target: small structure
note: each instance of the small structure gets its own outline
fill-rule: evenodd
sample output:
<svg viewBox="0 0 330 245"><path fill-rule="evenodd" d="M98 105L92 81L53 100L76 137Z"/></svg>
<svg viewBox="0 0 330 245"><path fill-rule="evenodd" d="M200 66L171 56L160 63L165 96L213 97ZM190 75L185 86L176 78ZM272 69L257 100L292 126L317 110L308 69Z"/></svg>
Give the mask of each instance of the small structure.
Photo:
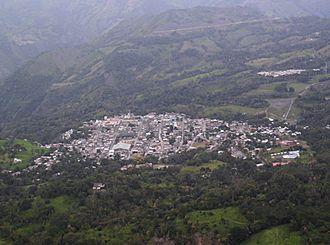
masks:
<svg viewBox="0 0 330 245"><path fill-rule="evenodd" d="M283 159L295 159L300 158L300 151L292 151L288 152L288 154L282 156Z"/></svg>
<svg viewBox="0 0 330 245"><path fill-rule="evenodd" d="M294 147L298 145L298 142L290 140L283 140L278 143L282 146Z"/></svg>
<svg viewBox="0 0 330 245"><path fill-rule="evenodd" d="M14 164L22 163L22 160L17 158L14 158Z"/></svg>
<svg viewBox="0 0 330 245"><path fill-rule="evenodd" d="M101 191L105 189L105 184L101 183L94 183L93 187L93 191Z"/></svg>
<svg viewBox="0 0 330 245"><path fill-rule="evenodd" d="M129 156L130 151L131 147L131 144L124 143L120 142L122 143L119 143L113 146L112 151L113 156L116 155L120 155L120 158L123 159L127 159Z"/></svg>
<svg viewBox="0 0 330 245"><path fill-rule="evenodd" d="M112 150L116 152L117 151L129 151L131 147L131 144L123 143L119 143L115 145L114 145L112 149Z"/></svg>
<svg viewBox="0 0 330 245"><path fill-rule="evenodd" d="M276 162L272 163L273 168L274 167L279 166L284 166L289 164L292 162Z"/></svg>

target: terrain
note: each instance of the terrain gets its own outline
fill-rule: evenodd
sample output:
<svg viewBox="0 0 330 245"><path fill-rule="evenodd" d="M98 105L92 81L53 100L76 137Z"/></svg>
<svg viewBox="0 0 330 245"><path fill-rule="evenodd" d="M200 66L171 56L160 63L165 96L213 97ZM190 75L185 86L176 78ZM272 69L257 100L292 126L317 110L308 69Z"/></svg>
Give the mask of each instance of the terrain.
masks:
<svg viewBox="0 0 330 245"><path fill-rule="evenodd" d="M329 20L313 17L304 17L285 19L264 16L253 10L244 8L224 9L199 7L187 10L172 10L153 17L138 17L133 21L123 21L100 38L84 46L73 48L66 48L43 54L18 70L6 80L0 92L0 106L2 135L13 135L46 141L52 139L60 132L91 118L131 111L141 113L152 111L174 111L187 113L192 116L227 117L243 116L248 117L266 113L276 118L288 118L294 121L299 117L299 111L291 110L291 103L313 83L322 78L325 65L329 58ZM257 74L262 71L294 69L306 69L303 74L277 77L266 77Z"/></svg>
<svg viewBox="0 0 330 245"><path fill-rule="evenodd" d="M39 155L44 154L48 151L39 145L35 143L30 142L26 140L0 140L0 167L9 171L13 171L14 170L18 171L26 168L30 165L32 160Z"/></svg>
<svg viewBox="0 0 330 245"><path fill-rule="evenodd" d="M78 45L91 40L99 36L105 31L110 29L125 18L147 14L155 14L159 12L177 6L173 3L165 1L155 4L154 1L146 0L141 0L137 1L131 0L120 1L106 0L96 1L92 0L84 1L73 0L67 1L61 0L57 1L47 0L30 0L26 1L20 0L5 0L0 2L0 79L9 75L19 67L31 59L43 52L52 50L57 48ZM187 3L180 3L178 7L189 4Z"/></svg>
<svg viewBox="0 0 330 245"><path fill-rule="evenodd" d="M295 1L289 0L274 1L248 0L195 0L191 1L183 0L161 0L156 2L151 0L127 0L118 2L114 0L101 0L95 1L91 0L83 1L73 0L67 1L61 0L57 1L47 0L30 0L26 1L20 0L2 0L0 5L0 85L2 79L8 76L19 67L43 52L50 51L58 48L78 45L90 41L117 24L122 20L136 16L149 15L153 15L169 9L188 8L199 6L215 6L219 7L232 6L247 6L255 9L266 15L287 17L298 16L312 16L329 17L329 8L327 0L308 1L304 0Z"/></svg>
<svg viewBox="0 0 330 245"><path fill-rule="evenodd" d="M170 1L158 2L145 0L109 1L69 1L39 1L7 0L0 3L0 42L1 71L0 90L0 245L87 244L214 245L245 245L264 244L297 245L312 244L327 245L330 238L330 159L330 77L327 70L330 54L330 20L322 18L329 14L327 1L263 1L259 0L203 1L204 4L223 8L206 7L182 8L200 5L201 1ZM36 11L42 5L43 15ZM18 4L22 8L16 13Z"/></svg>
<svg viewBox="0 0 330 245"><path fill-rule="evenodd" d="M0 240L5 244L187 244L278 244L285 245L326 244L329 239L329 166L321 160L316 164L301 162L279 167L266 166L258 168L252 159L235 159L226 152L222 155L197 150L170 157L171 168L155 170L146 168L134 168L127 171L120 171L123 164L137 164L133 161L104 160L100 161L80 157L75 151L65 151L52 168L40 167L14 176L1 171L0 188ZM321 152L319 146L324 143L315 135L309 142L318 157ZM329 136L329 129L325 136Z"/></svg>

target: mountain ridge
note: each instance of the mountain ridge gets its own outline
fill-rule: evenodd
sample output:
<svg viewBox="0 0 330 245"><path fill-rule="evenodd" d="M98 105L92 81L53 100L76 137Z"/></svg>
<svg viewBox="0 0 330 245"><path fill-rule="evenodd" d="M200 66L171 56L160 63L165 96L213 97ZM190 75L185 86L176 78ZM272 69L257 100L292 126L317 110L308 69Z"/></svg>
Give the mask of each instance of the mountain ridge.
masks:
<svg viewBox="0 0 330 245"><path fill-rule="evenodd" d="M43 52L52 50L58 48L78 45L92 40L110 29L124 19L146 15L153 15L171 9L182 9L200 6L226 7L231 6L246 6L251 7L267 15L284 17L314 15L324 17L329 17L329 3L325 0L320 0L312 2L304 0L294 1L289 0L271 1L249 0L207 0L181 1L175 0L165 1L139 0L126 0L119 3L114 0L102 0L97 2L90 0L85 1L73 0L68 1L60 0L58 1L44 0L25 1L21 0L4 0L0 4L0 80L8 76L19 67Z"/></svg>
<svg viewBox="0 0 330 245"><path fill-rule="evenodd" d="M240 106L251 106L246 109L254 113L265 111L268 102L263 97L255 98L243 94L270 82L256 74L263 69L320 68L329 53L320 51L327 50L329 35L328 22L320 18L312 17L289 19L277 19L272 21L244 23L244 20L260 19L265 17L250 9L240 8L231 9L197 8L186 10L170 11L154 17L122 22L118 27L111 30L101 38L89 44L75 48L68 48L42 55L21 69L8 79L0 92L0 111L4 135L16 134L27 137L33 131L35 136L36 128L45 123L45 129L58 131L85 120L109 114L117 114L131 110L140 113L151 111L177 111L200 116L223 115L229 103L235 105L235 110L239 110ZM242 22L242 24L182 32L172 32L165 35L152 35L153 31L160 27L168 26L171 18L174 26L179 27L188 23L208 25L221 19L231 23ZM38 132L50 138L46 132ZM200 15L195 16L196 10ZM17 123L24 126L17 127Z"/></svg>

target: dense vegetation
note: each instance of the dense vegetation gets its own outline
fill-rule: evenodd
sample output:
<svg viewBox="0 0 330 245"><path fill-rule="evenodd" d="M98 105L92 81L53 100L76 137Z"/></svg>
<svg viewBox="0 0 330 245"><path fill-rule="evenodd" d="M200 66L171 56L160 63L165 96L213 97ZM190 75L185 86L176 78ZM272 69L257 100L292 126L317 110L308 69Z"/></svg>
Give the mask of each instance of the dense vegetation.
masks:
<svg viewBox="0 0 330 245"><path fill-rule="evenodd" d="M34 158L39 155L45 154L47 151L46 149L41 147L37 144L34 144L26 140L14 140L0 140L0 169L3 169L17 171L24 169L29 166Z"/></svg>
<svg viewBox="0 0 330 245"><path fill-rule="evenodd" d="M290 19L254 21L265 17L253 11L241 8L224 10L209 8L197 8L188 10L169 11L151 18L138 18L134 21L125 21L96 41L87 46L71 49L65 49L43 55L18 71L4 83L0 91L1 135L11 135L47 141L52 140L60 131L76 125L87 119L130 111L141 113L152 111L179 111L195 116L202 116L230 118L239 118L268 113L279 118L287 111L291 100L310 85L311 79L323 71L314 72L310 70L316 68L323 69L329 54L329 21L312 17ZM257 75L260 70L285 70L290 68L309 69L309 71L297 76L270 78ZM160 32L164 30L217 24L217 28L198 29L189 31ZM266 110L279 103L284 105L281 110ZM225 25L229 22L242 24Z"/></svg>
<svg viewBox="0 0 330 245"><path fill-rule="evenodd" d="M182 244L202 239L205 245L212 241L216 244L239 244L247 239L246 244L253 244L254 240L261 240L261 244L269 240L269 235L276 231L278 244L327 244L330 238L328 233L330 200L329 165L321 163L314 165L298 164L277 168L268 167L257 169L254 162L247 160L236 160L225 154L221 157L197 151L180 159L181 164L165 171L133 170L126 172L119 171L120 166L128 162L102 161L100 167L94 161L81 161L77 155L65 156L58 165L49 172L41 169L15 177L2 174L0 188L0 238L10 244L142 244L149 242L153 244L160 239ZM210 164L204 164L211 159L223 162L216 167L209 168ZM105 188L98 191L92 189L95 183L105 183ZM198 170L186 168L187 164L194 166L203 166Z"/></svg>
<svg viewBox="0 0 330 245"><path fill-rule="evenodd" d="M318 0L317 3L304 0L294 1L290 0L271 2L273 1L248 0L158 0L122 0L119 2L116 0L98 0L100 1L88 0L83 1L73 0L68 1L60 0L55 1L49 0L2 0L0 4L0 84L2 83L1 79L9 75L22 65L43 52L52 50L56 48L72 46L80 44L93 39L117 24L123 19L145 14L152 15L169 9L178 8L188 8L202 5L205 6L228 6L247 5L269 15L286 17L311 15L323 17L329 16L329 8L327 0Z"/></svg>
<svg viewBox="0 0 330 245"><path fill-rule="evenodd" d="M172 156L165 162L174 166L166 170L136 169L123 172L119 168L134 161L84 160L76 152L67 152L50 171L41 167L13 176L2 169L19 170L26 167L38 154L46 152L36 144L23 140L0 140L0 244L48 244L233 244L327 245L330 240L330 151L330 96L329 75L322 75L325 62L329 60L330 21L313 17L250 22L265 17L253 11L240 8L224 12L217 9L197 8L189 10L170 11L154 17L125 21L96 41L81 47L58 50L42 55L19 70L4 82L0 90L0 134L19 136L48 142L54 140L60 131L81 124L84 120L130 111L141 113L153 111L181 111L196 117L205 116L232 119L249 119L251 123L260 124L265 115L280 119L287 117L290 122L296 122L310 148L308 152L316 161L300 161L283 167L256 167L256 162L250 159L240 160L232 158L225 147L223 156L198 150ZM256 75L259 71L286 70L292 68L310 70L300 75L273 78ZM202 28L195 31L164 31L192 26L221 25L216 28ZM100 182L106 186L98 190L92 188ZM227 21L240 24L226 25ZM316 67L320 71L310 71ZM15 159L23 162L14 163Z"/></svg>

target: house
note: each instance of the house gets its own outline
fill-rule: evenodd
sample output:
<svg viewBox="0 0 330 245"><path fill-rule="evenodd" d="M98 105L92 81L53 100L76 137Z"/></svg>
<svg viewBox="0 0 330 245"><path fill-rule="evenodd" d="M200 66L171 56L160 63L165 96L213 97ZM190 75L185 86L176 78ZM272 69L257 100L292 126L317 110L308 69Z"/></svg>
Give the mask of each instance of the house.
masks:
<svg viewBox="0 0 330 245"><path fill-rule="evenodd" d="M14 164L22 163L22 160L20 159L14 158Z"/></svg>
<svg viewBox="0 0 330 245"><path fill-rule="evenodd" d="M289 164L292 162L276 162L272 163L273 168L274 167L279 166L284 166Z"/></svg>
<svg viewBox="0 0 330 245"><path fill-rule="evenodd" d="M93 187L93 191L101 191L105 189L105 184L101 183L94 183Z"/></svg>
<svg viewBox="0 0 330 245"><path fill-rule="evenodd" d="M285 159L295 159L300 158L300 151L291 151L289 152L288 153L288 154L283 155L282 158Z"/></svg>
<svg viewBox="0 0 330 245"><path fill-rule="evenodd" d="M292 147L297 146L297 142L295 141L287 140L283 140L279 142L279 145L284 146Z"/></svg>

